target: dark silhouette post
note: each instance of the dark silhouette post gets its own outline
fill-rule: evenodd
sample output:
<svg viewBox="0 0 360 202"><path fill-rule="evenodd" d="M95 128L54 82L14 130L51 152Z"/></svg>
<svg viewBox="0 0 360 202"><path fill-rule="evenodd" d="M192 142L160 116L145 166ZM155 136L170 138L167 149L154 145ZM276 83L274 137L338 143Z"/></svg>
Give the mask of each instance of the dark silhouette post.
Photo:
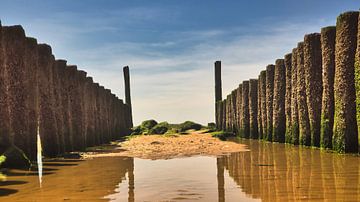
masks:
<svg viewBox="0 0 360 202"><path fill-rule="evenodd" d="M219 128L220 122L219 118L219 114L218 107L217 106L218 102L222 100L222 93L221 76L221 61L216 61L215 64L215 119L217 128Z"/></svg>
<svg viewBox="0 0 360 202"><path fill-rule="evenodd" d="M129 68L130 67L127 66L123 67L124 80L125 84L125 102L128 106L129 108L129 119L130 123L129 124L131 128L133 126L132 115L132 107L131 103L130 86L130 79Z"/></svg>

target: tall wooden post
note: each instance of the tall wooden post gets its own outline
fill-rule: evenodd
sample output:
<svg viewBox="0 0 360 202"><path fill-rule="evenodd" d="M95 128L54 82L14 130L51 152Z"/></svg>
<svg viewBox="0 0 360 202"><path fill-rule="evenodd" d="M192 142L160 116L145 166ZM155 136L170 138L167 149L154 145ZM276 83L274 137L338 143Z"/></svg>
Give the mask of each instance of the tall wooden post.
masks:
<svg viewBox="0 0 360 202"><path fill-rule="evenodd" d="M130 79L129 68L130 67L126 66L124 67L123 68L124 79L125 85L125 99L126 103L129 107L129 122L129 127L131 127L133 126L132 111L131 99L130 90Z"/></svg>
<svg viewBox="0 0 360 202"><path fill-rule="evenodd" d="M215 120L217 128L219 128L220 123L218 123L222 120L219 120L219 113L217 105L218 102L222 100L222 92L221 75L221 61L216 61L215 64Z"/></svg>

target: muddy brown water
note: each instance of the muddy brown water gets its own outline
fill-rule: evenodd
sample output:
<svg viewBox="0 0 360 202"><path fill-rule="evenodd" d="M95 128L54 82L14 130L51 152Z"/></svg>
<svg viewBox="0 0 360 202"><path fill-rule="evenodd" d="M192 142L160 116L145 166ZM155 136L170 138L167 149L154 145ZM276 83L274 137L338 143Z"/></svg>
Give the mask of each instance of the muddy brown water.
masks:
<svg viewBox="0 0 360 202"><path fill-rule="evenodd" d="M165 160L147 160L122 157L110 157L96 158L82 161L78 160L49 160L44 163L44 172L42 188L40 188L36 171L8 170L6 181L0 182L0 201L44 201L48 202L57 201L299 201L360 201L360 157L349 155L341 155L318 150L288 145L247 140L238 140L242 143L246 144L250 150L248 152L234 153L228 156L218 157L206 157L202 156Z"/></svg>

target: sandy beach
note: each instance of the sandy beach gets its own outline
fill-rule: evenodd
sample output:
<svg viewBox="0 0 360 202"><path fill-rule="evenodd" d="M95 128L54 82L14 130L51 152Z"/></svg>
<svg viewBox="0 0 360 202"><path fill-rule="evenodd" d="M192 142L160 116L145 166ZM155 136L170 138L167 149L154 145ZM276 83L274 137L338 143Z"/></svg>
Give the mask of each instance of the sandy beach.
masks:
<svg viewBox="0 0 360 202"><path fill-rule="evenodd" d="M210 133L203 133L200 131L195 131L185 135L176 134L172 135L143 135L135 136L123 142L115 143L105 147L97 148L81 154L83 158L89 158L111 156L121 156L134 157L144 159L166 159L177 158L201 155L204 156L216 156L227 155L236 152L248 151L245 145L229 141L222 141L217 138L212 137Z"/></svg>

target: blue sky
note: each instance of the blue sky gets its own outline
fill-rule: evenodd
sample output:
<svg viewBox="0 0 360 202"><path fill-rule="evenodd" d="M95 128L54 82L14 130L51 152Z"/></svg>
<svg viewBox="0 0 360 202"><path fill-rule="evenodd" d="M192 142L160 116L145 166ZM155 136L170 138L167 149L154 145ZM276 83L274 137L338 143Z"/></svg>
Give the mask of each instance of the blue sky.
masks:
<svg viewBox="0 0 360 202"><path fill-rule="evenodd" d="M334 25L337 17L341 12L360 9L359 0L274 0L270 1L260 0L135 0L128 1L114 0L61 0L57 1L33 0L0 0L0 18L3 25L22 24L27 35L37 38L39 42L51 44L55 57L64 59L84 70L98 82L108 88L120 98L124 97L122 66L130 65L134 122L138 123L145 119L154 118L160 121L178 122L192 120L206 124L214 119L214 101L213 62L222 59L223 69L223 97L233 89L242 81L251 78L257 78L258 74L268 64L290 52L306 33L319 32L321 27Z"/></svg>

